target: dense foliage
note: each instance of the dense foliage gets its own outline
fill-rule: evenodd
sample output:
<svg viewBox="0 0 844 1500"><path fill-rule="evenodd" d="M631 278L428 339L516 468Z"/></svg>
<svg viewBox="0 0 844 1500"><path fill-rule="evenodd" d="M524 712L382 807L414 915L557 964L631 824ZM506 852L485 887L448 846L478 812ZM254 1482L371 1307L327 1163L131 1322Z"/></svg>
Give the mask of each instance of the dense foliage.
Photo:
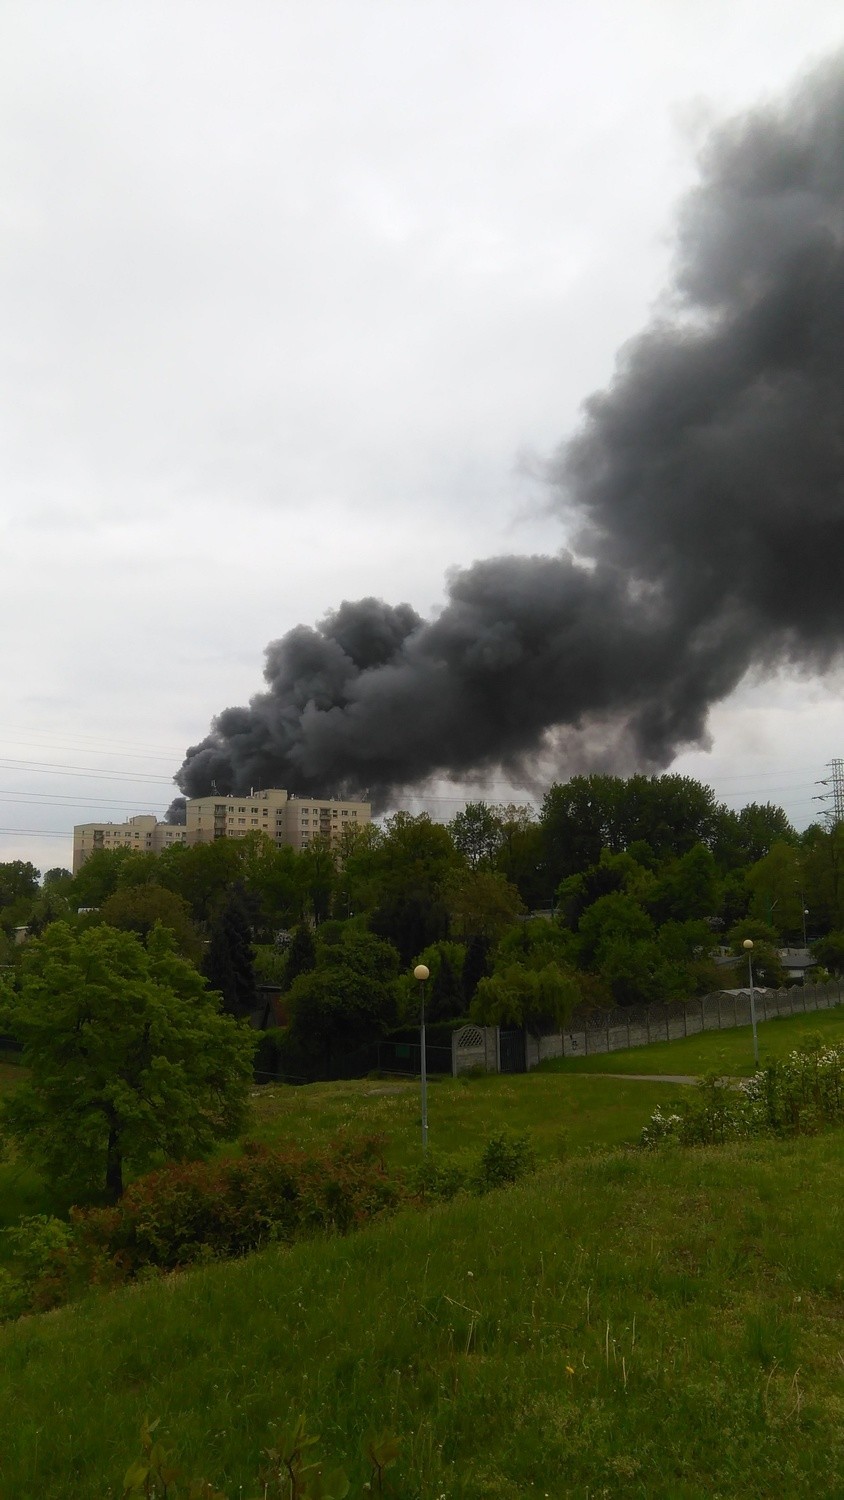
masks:
<svg viewBox="0 0 844 1500"><path fill-rule="evenodd" d="M468 1019L542 1027L560 1023L575 1005L630 1005L682 999L746 981L743 938L753 937L755 974L760 983L776 985L785 979L776 949L811 939L819 962L836 972L844 967L844 828L813 826L798 836L780 807L753 803L737 813L718 803L710 789L687 777L591 775L550 787L540 809L470 802L447 826L401 811L377 825L345 830L339 849L317 840L301 854L260 834L151 855L119 850L95 853L75 876L53 869L38 886L37 870L18 861L0 867L0 956L15 986L25 969L19 933L46 934L59 922L73 930L118 929L148 946L157 923L169 930L179 954L198 969L230 1015L264 1024L271 1015L286 1028L267 1073L298 1078L332 1076L353 1053L416 1018L419 998L409 972L421 960L431 972L426 998L430 1020L446 1025ZM717 949L735 956L735 969L714 965Z"/></svg>
<svg viewBox="0 0 844 1500"><path fill-rule="evenodd" d="M3 1098L0 1123L21 1154L41 1166L47 1178L83 1200L99 1193L115 1201L123 1192L125 1168L140 1172L158 1161L203 1155L219 1140L237 1135L244 1119L253 1048L252 1036L219 1012L219 997L208 990L196 968L178 955L165 928L156 926L145 947L137 936L104 926L78 932L59 921L26 946L17 989L6 985L0 993L0 1026L23 1043L25 1083Z"/></svg>

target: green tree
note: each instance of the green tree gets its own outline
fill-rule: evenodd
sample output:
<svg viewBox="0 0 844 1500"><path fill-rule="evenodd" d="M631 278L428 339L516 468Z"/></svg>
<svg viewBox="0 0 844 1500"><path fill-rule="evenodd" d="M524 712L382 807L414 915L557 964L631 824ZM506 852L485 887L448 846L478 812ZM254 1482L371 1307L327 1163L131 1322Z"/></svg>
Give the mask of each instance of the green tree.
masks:
<svg viewBox="0 0 844 1500"><path fill-rule="evenodd" d="M728 934L728 941L736 957L734 973L735 982L742 987L748 983L748 952L743 948L744 939L751 939L754 945L751 951L754 982L765 987L780 987L786 977L778 954L779 933L769 924L749 916L734 926Z"/></svg>
<svg viewBox="0 0 844 1500"><path fill-rule="evenodd" d="M447 885L446 896L453 930L458 937L466 941L478 935L493 943L524 914L525 908L517 889L500 874L486 869L477 868L454 874Z"/></svg>
<svg viewBox="0 0 844 1500"><path fill-rule="evenodd" d="M844 931L838 930L830 933L813 943L812 948L813 955L817 962L835 974L840 975L844 970Z"/></svg>
<svg viewBox="0 0 844 1500"><path fill-rule="evenodd" d="M22 1042L27 1081L2 1101L2 1126L24 1157L38 1164L50 1181L88 1199L101 1194L113 1201L122 1195L125 1171L139 1172L164 1159L184 1159L206 1154L219 1140L233 1137L244 1123L250 1081L254 1037L219 1012L219 997L209 993L195 968L175 953L170 935L161 926L151 934L146 949L136 936L103 925L77 933L66 923L54 923L25 949L18 991L7 990L0 1005L0 1026Z"/></svg>
<svg viewBox="0 0 844 1500"><path fill-rule="evenodd" d="M213 923L204 968L210 987L221 994L224 1010L231 1016L242 1019L248 1017L257 1007L257 998L250 924L241 887L236 884Z"/></svg>
<svg viewBox="0 0 844 1500"><path fill-rule="evenodd" d="M650 902L654 898L657 887L651 872L637 861L629 850L618 855L604 848L597 864L582 872L569 877L561 883L557 893L557 916L567 926L576 929L585 911L598 900L615 892L622 892L631 896L640 903ZM642 848L641 842L634 847Z"/></svg>
<svg viewBox="0 0 844 1500"><path fill-rule="evenodd" d="M30 936L39 936L53 922L59 920L69 921L74 915L69 902L64 892L62 884L55 883L44 886L31 903L27 923Z"/></svg>
<svg viewBox="0 0 844 1500"><path fill-rule="evenodd" d="M372 930L396 945L405 966L426 946L449 935L449 917L444 893L450 874L460 861L447 829L433 822L427 814L416 816L401 812L387 820L376 850L375 870L378 899L370 919Z"/></svg>
<svg viewBox="0 0 844 1500"><path fill-rule="evenodd" d="M301 974L309 972L315 968L317 960L316 947L311 926L307 923L300 923L294 930L291 941L287 949L284 976L285 988L290 988L293 983Z"/></svg>
<svg viewBox="0 0 844 1500"><path fill-rule="evenodd" d="M263 830L250 831L244 839L238 841L240 853L240 880L248 893L254 908L254 926L262 941L272 942L278 930L290 926L300 918L305 899L300 856L291 846L280 846Z"/></svg>
<svg viewBox="0 0 844 1500"><path fill-rule="evenodd" d="M159 883L174 891L188 903L193 920L199 924L209 924L225 903L231 888L241 877L242 848L240 839L218 838L211 842L189 846L174 845L157 856L157 879Z"/></svg>
<svg viewBox="0 0 844 1500"><path fill-rule="evenodd" d="M844 928L844 824L838 823L826 829L816 825L805 831L801 841L804 852L805 892L806 904L811 911L813 932Z"/></svg>
<svg viewBox="0 0 844 1500"><path fill-rule="evenodd" d="M338 957L338 961L328 966L300 975L289 991L290 1019L289 1034L301 1056L309 1060L314 1071L330 1078L338 1061L357 1048L383 1034L397 1019L395 981L383 982L362 973Z"/></svg>
<svg viewBox="0 0 844 1500"><path fill-rule="evenodd" d="M771 803L751 803L742 808L737 816L742 860L744 864L752 864L762 859L779 843L797 844L797 834L783 809Z"/></svg>
<svg viewBox="0 0 844 1500"><path fill-rule="evenodd" d="M686 853L663 868L647 904L658 922L672 921L681 922L716 917L721 905L721 891L716 862L711 850L699 843Z"/></svg>
<svg viewBox="0 0 844 1500"><path fill-rule="evenodd" d="M399 891L384 896L370 917L371 930L397 947L403 966L408 966L415 955L430 944L448 936L450 926L448 909L443 899L423 891Z"/></svg>
<svg viewBox="0 0 844 1500"><path fill-rule="evenodd" d="M552 962L563 968L573 967L577 956L577 941L573 934L558 923L542 918L532 918L519 923L504 934L495 951L495 967L504 966L510 963L518 963L533 969L540 969Z"/></svg>
<svg viewBox="0 0 844 1500"><path fill-rule="evenodd" d="M474 996L480 979L487 976L491 970L490 952L491 946L488 939L476 935L470 939L466 947L462 973L464 1009L468 1008Z"/></svg>
<svg viewBox="0 0 844 1500"><path fill-rule="evenodd" d="M554 887L549 881L543 858L542 831L532 809L525 805L499 805L494 810L501 823L501 838L496 859L496 867L511 884L515 885L528 909L538 909L549 905Z"/></svg>
<svg viewBox="0 0 844 1500"><path fill-rule="evenodd" d="M418 955L416 961L428 967L430 975L426 998L426 1015L431 1022L450 1020L463 1015L466 1008L463 980L466 950L463 944L450 941L443 941L429 946ZM411 978L407 991L412 997L410 1006L416 1008L418 983Z"/></svg>
<svg viewBox="0 0 844 1500"><path fill-rule="evenodd" d="M455 815L448 827L454 846L463 857L471 870L492 868L504 838L502 821L496 810L481 800L475 803L468 803L463 811Z"/></svg>
<svg viewBox="0 0 844 1500"><path fill-rule="evenodd" d="M98 850L93 852L73 877L68 896L72 908L99 908L105 899L117 889L123 866L128 862L141 857L128 848L117 848L112 850Z"/></svg>
<svg viewBox="0 0 844 1500"><path fill-rule="evenodd" d="M624 940L617 935L608 939L603 945L598 966L599 977L608 988L614 1004L621 1007L660 1003L688 992L688 987L679 980L671 965L667 963L656 939L645 938Z"/></svg>
<svg viewBox="0 0 844 1500"><path fill-rule="evenodd" d="M342 828L336 853L338 870L335 894L335 916L347 918L354 915L371 911L377 904L382 892L383 881L381 863L381 852L384 836L378 825L370 823L359 826L351 824Z"/></svg>
<svg viewBox="0 0 844 1500"><path fill-rule="evenodd" d="M777 840L768 851L745 871L745 882L751 894L749 914L797 941L802 941L803 900L801 894L803 887L803 853L792 843Z"/></svg>
<svg viewBox="0 0 844 1500"><path fill-rule="evenodd" d="M177 952L197 965L203 955L203 944L190 916L190 910L186 902L174 892L160 886L148 884L136 887L120 887L104 901L100 909L102 921L119 930L133 932L146 942L158 922L171 932Z"/></svg>
<svg viewBox="0 0 844 1500"><path fill-rule="evenodd" d="M31 899L37 894L39 887L39 870L29 862L15 860L0 863L0 909L9 907L22 899Z"/></svg>
<svg viewBox="0 0 844 1500"><path fill-rule="evenodd" d="M584 914L579 924L578 933L581 960L586 967L601 967L610 949L617 950L619 945L629 946L636 942L655 939L655 929L651 918L634 898L620 891L599 898Z"/></svg>
<svg viewBox="0 0 844 1500"><path fill-rule="evenodd" d="M602 775L574 777L567 785L553 785L544 799L541 816L545 864L555 887L563 878L598 864L602 848L617 854L644 840L659 861L680 857L700 842L712 849L719 834L722 812L711 789L690 778L672 774L658 777L636 776L626 779Z"/></svg>
<svg viewBox="0 0 844 1500"><path fill-rule="evenodd" d="M540 969L530 969L520 964L510 964L478 982L470 1013L481 1024L523 1026L536 1036L550 1028L562 1028L580 998L576 977L553 962Z"/></svg>

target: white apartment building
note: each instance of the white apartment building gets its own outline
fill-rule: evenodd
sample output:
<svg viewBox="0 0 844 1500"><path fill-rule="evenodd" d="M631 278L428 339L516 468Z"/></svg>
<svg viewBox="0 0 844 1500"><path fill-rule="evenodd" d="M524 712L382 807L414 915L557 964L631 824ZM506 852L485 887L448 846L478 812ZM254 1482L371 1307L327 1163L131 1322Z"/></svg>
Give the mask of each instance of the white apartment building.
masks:
<svg viewBox="0 0 844 1500"><path fill-rule="evenodd" d="M184 844L188 841L186 827L158 821L154 814L140 814L132 817L120 824L97 822L74 826L73 834L73 853L72 870L74 874L94 851L105 849L128 848L138 851L158 853L174 844Z"/></svg>
<svg viewBox="0 0 844 1500"><path fill-rule="evenodd" d="M309 847L315 838L327 839L331 844L338 844L344 827L361 827L371 821L371 804L360 801L344 801L331 798L295 796L282 789L273 788L242 795L214 793L187 801L187 841L189 845L210 841L222 837L245 837L249 832L263 831L278 845L288 845L298 850Z"/></svg>

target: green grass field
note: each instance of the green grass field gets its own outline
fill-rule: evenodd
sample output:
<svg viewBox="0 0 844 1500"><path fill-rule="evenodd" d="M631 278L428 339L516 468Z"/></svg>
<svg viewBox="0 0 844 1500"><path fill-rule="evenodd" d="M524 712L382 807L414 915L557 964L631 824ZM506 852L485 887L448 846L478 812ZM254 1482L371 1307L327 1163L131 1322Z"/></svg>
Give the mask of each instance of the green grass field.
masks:
<svg viewBox="0 0 844 1500"><path fill-rule="evenodd" d="M490 1075L461 1080L446 1078L428 1085L429 1146L448 1155L477 1154L491 1135L503 1127L529 1133L541 1158L559 1159L573 1152L635 1141L657 1103L665 1104L683 1092L682 1087L620 1079L564 1077L535 1073L528 1076ZM296 1088L272 1087L255 1091L253 1136L266 1141L293 1139L303 1144L321 1143L344 1128L384 1136L388 1161L401 1168L419 1161L421 1150L419 1082L392 1082L369 1079Z"/></svg>
<svg viewBox="0 0 844 1500"><path fill-rule="evenodd" d="M549 1165L525 1185L421 1213L409 1211L347 1239L304 1244L138 1286L0 1330L0 1492L6 1497L89 1500L118 1495L144 1415L159 1416L174 1451L191 1473L212 1479L233 1497L255 1495L258 1454L278 1420L302 1411L329 1459L354 1465L365 1432L387 1427L402 1440L392 1493L406 1500L488 1500L492 1497L651 1497L655 1500L743 1500L747 1497L835 1497L844 1494L842 1315L844 1308L844 1169L840 1133L812 1139L653 1155L616 1151Z"/></svg>
<svg viewBox="0 0 844 1500"><path fill-rule="evenodd" d="M680 1040L587 1057L556 1059L542 1064L540 1070L566 1074L591 1073L677 1075L699 1076L713 1072L735 1077L748 1076L755 1071L751 1028L747 1026L727 1030L706 1032ZM760 1066L784 1056L813 1036L819 1036L829 1042L844 1042L844 1006L831 1010L780 1018L758 1024Z"/></svg>

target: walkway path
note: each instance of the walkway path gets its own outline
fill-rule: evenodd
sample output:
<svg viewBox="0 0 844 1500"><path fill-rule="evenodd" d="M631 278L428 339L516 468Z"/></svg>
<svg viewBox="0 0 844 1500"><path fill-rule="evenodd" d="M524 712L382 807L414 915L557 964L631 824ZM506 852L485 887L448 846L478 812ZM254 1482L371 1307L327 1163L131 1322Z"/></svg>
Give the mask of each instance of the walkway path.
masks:
<svg viewBox="0 0 844 1500"><path fill-rule="evenodd" d="M584 1073L578 1076L587 1077L612 1078L617 1080L626 1079L636 1081L662 1082L678 1085L697 1085L702 1081L699 1076L689 1075L643 1075L628 1073L596 1073ZM726 1077L724 1080L734 1087L738 1087L743 1080L739 1078Z"/></svg>

